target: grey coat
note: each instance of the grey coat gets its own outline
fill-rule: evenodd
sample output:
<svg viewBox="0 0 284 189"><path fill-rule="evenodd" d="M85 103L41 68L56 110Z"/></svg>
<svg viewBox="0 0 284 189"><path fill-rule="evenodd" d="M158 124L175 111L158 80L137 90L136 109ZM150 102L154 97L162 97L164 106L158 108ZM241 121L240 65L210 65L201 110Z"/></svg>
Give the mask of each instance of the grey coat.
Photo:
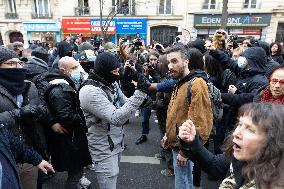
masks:
<svg viewBox="0 0 284 189"><path fill-rule="evenodd" d="M87 134L89 150L93 160L93 162L100 161L119 153L123 151L123 140L124 134L123 125L139 107L147 97L148 95L138 90L136 90L133 96L127 99L119 87L117 83L114 84L114 92L112 92L112 89L100 83L101 86L99 87L91 85L86 85L82 87L79 93L79 97L82 110L83 110L86 121L86 124L88 128L88 132ZM114 146L112 152L110 148L108 134L113 142ZM111 98L112 101L108 100ZM121 105L116 105L119 103Z"/></svg>

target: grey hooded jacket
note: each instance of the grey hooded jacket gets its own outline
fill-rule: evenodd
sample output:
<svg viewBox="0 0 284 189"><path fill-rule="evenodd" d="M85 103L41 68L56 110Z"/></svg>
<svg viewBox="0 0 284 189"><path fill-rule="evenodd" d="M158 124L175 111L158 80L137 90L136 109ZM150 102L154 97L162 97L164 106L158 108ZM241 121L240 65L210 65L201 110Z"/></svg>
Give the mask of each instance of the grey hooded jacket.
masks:
<svg viewBox="0 0 284 189"><path fill-rule="evenodd" d="M87 134L89 150L94 163L95 162L103 160L119 153L123 151L123 140L124 134L123 125L139 107L147 97L148 95L138 90L136 90L133 96L127 99L119 87L117 83L113 84L114 88L114 92L112 92L112 89L100 83L100 87L95 86L91 85L86 85L82 87L79 93L79 97L82 110L83 110L86 121L86 124L88 128L88 132ZM109 136L113 143L113 149L111 150L109 142ZM111 97L111 101L109 100Z"/></svg>

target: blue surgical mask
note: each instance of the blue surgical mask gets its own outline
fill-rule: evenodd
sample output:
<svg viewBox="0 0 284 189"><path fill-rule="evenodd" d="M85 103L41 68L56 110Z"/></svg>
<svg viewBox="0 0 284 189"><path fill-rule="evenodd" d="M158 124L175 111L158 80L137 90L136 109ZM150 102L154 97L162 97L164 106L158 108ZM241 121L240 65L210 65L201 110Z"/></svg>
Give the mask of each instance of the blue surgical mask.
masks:
<svg viewBox="0 0 284 189"><path fill-rule="evenodd" d="M248 62L246 58L241 56L237 59L237 61L238 67L242 69L243 69L247 66Z"/></svg>
<svg viewBox="0 0 284 189"><path fill-rule="evenodd" d="M71 74L71 78L76 81L79 81L81 77L81 74L79 69L74 69L76 70L72 70Z"/></svg>

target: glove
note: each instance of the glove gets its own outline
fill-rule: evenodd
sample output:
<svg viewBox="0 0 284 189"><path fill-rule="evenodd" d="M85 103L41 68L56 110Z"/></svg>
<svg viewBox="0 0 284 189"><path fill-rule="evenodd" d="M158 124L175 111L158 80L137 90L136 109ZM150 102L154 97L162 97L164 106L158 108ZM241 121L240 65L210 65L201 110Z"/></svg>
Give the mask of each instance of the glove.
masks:
<svg viewBox="0 0 284 189"><path fill-rule="evenodd" d="M30 117L35 117L33 118L40 117L41 117L46 114L46 108L44 106L40 105L41 106L33 105L27 105L25 106L20 108L20 114L21 118Z"/></svg>
<svg viewBox="0 0 284 189"><path fill-rule="evenodd" d="M150 86L151 85L147 78L142 74L137 74L137 78L138 80L137 85L137 89L145 93L149 92L148 91L148 89Z"/></svg>

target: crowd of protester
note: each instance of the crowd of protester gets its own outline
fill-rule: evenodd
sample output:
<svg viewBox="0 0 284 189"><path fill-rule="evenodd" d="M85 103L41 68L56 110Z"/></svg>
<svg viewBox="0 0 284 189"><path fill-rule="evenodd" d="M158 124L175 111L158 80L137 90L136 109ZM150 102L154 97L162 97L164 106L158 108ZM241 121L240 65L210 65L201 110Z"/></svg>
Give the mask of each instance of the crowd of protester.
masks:
<svg viewBox="0 0 284 189"><path fill-rule="evenodd" d="M39 43L30 44L29 48L24 49L22 42L16 42L0 48L0 173L0 189L41 189L47 176L57 172L67 171L68 175L65 185L66 189L86 188L90 183L88 179L82 180L84 168L88 167L95 172L100 189L115 189L119 175L119 164L122 153L127 146L124 142L124 126L129 123L129 119L135 114L141 119L141 135L134 144L138 145L147 142L151 114L155 112L160 132L161 147L155 157L166 162L166 167L160 173L167 177L175 177L175 189L187 189L200 188L202 170L206 172L209 180L222 180L220 188L261 189L284 189L284 54L282 44L275 42L270 44L250 37L242 39L235 36L229 36L224 30L217 30L213 37L205 40L197 39L186 44L177 41L173 45L155 41L146 47L138 35L131 43L125 39L120 39L118 46L111 42L96 41L82 42L77 38L69 37L53 46L43 46ZM213 145L213 150L208 150L208 145Z"/></svg>

